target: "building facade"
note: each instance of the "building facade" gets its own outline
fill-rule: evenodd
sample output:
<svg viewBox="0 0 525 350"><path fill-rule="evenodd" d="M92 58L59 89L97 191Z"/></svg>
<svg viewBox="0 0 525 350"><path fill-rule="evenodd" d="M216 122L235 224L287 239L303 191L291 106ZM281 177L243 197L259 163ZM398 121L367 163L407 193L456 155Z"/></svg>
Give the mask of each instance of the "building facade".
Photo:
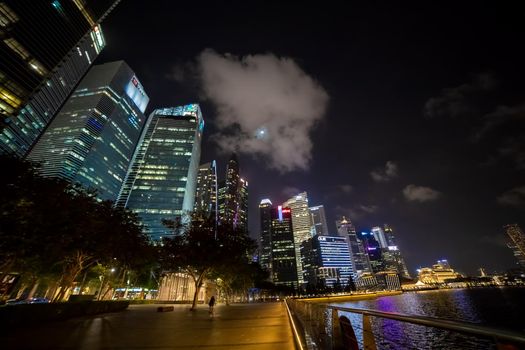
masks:
<svg viewBox="0 0 525 350"><path fill-rule="evenodd" d="M157 109L151 113L144 128L133 158L132 162L117 202L117 205L126 207L137 213L144 225L145 231L153 241L158 241L165 237L174 235L162 223L162 219L189 221L189 214L193 211L196 190L197 176L200 159L202 134L204 126L204 122L199 105L195 104L190 104L177 107Z"/></svg>
<svg viewBox="0 0 525 350"><path fill-rule="evenodd" d="M296 261L296 253L294 241L294 237L292 223L292 216L291 209L280 206L271 209L271 225L270 229L271 235L271 272L272 280L275 285L284 285L296 289L299 287Z"/></svg>
<svg viewBox="0 0 525 350"><path fill-rule="evenodd" d="M41 164L40 173L45 176L62 178L74 183L80 183L83 187L97 189L97 196L102 199L116 200L121 188L146 119L143 113L150 100L135 74L123 60L100 65L94 66L81 82L73 94L47 128L28 155L28 159Z"/></svg>
<svg viewBox="0 0 525 350"><path fill-rule="evenodd" d="M304 285L304 280L302 275L301 254L301 243L311 238L312 237L311 232L312 223L309 210L307 194L305 191L285 201L282 206L291 209L294 242L295 248L295 253L297 260L296 262L299 285Z"/></svg>
<svg viewBox="0 0 525 350"><path fill-rule="evenodd" d="M234 153L227 164L226 177L225 181L221 182L219 187L218 194L219 221L223 224L229 225L247 230L248 226L248 181L240 177L239 163L236 155Z"/></svg>
<svg viewBox="0 0 525 350"><path fill-rule="evenodd" d="M517 263L520 267L525 269L525 236L518 224L513 224L504 226L505 231L509 241L507 246L512 250L515 257L517 261Z"/></svg>
<svg viewBox="0 0 525 350"><path fill-rule="evenodd" d="M0 45L0 152L25 156L79 82L105 45L100 23L120 0L86 0L62 1L5 0L0 3L0 31L2 38Z"/></svg>
<svg viewBox="0 0 525 350"><path fill-rule="evenodd" d="M218 186L217 181L217 171L215 159L214 161L199 166L197 177L197 181L195 198L194 211L197 215L202 215L208 218L213 218L217 221L218 218L217 193Z"/></svg>
<svg viewBox="0 0 525 350"><path fill-rule="evenodd" d="M259 262L262 268L266 269L271 272L271 252L272 248L271 243L271 220L272 202L268 199L262 199L259 205L260 223L259 250Z"/></svg>
<svg viewBox="0 0 525 350"><path fill-rule="evenodd" d="M397 271L399 275L405 278L410 278L409 272L399 246L398 246L395 238L393 229L388 225L384 224L384 234L387 244L387 248L382 248L382 252L386 270L392 270Z"/></svg>
<svg viewBox="0 0 525 350"><path fill-rule="evenodd" d="M314 206L309 208L311 219L312 224L311 235L320 235L325 236L329 235L325 212L323 204L318 206Z"/></svg>
<svg viewBox="0 0 525 350"><path fill-rule="evenodd" d="M347 238L353 269L353 277L355 281L362 274L367 273L371 273L372 271L369 258L362 241L359 237L354 226L350 220L343 217L341 219L336 221L336 227L339 236Z"/></svg>
<svg viewBox="0 0 525 350"><path fill-rule="evenodd" d="M349 285L353 285L353 268L347 238L338 236L317 236L317 235L302 243L303 274L306 282L310 284L313 282L316 287L322 286L342 290L349 287Z"/></svg>

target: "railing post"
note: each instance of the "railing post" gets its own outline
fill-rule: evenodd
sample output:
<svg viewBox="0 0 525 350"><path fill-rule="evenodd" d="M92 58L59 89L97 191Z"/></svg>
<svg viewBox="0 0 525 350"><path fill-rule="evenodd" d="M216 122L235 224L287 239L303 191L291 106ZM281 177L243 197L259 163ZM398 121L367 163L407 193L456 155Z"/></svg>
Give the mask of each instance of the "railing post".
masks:
<svg viewBox="0 0 525 350"><path fill-rule="evenodd" d="M374 336L369 315L363 314L363 339L364 349L367 350L377 350Z"/></svg>
<svg viewBox="0 0 525 350"><path fill-rule="evenodd" d="M335 309L331 309L332 317L332 332L331 337L332 349L335 350L343 350L344 348L342 335L341 328L339 321L338 311Z"/></svg>

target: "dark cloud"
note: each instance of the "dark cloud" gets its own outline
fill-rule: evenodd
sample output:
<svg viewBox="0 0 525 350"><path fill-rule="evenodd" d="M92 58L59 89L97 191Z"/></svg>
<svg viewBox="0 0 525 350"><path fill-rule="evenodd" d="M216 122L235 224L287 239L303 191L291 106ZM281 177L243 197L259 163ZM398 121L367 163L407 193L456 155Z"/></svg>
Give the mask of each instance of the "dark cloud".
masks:
<svg viewBox="0 0 525 350"><path fill-rule="evenodd" d="M391 161L387 161L385 165L384 169L377 169L369 173L374 181L379 182L387 182L391 180L393 178L398 176L398 166L395 162Z"/></svg>
<svg viewBox="0 0 525 350"><path fill-rule="evenodd" d="M352 192L354 187L348 184L338 185L339 190L343 192L344 193L348 194Z"/></svg>
<svg viewBox="0 0 525 350"><path fill-rule="evenodd" d="M226 152L237 152L261 157L266 160L270 167L282 173L298 170L308 170L311 161L313 144L310 134L314 125L324 117L329 98L325 90L311 77L304 72L293 59L272 54L260 54L238 57L228 54L220 54L210 50L205 50L198 56L199 77L204 97L210 100L217 108L216 126L219 132L213 137L218 146Z"/></svg>
<svg viewBox="0 0 525 350"><path fill-rule="evenodd" d="M376 213L379 209L379 206L370 204L369 205L359 204L357 205L348 207L342 206L338 206L334 209L336 213L341 216L345 216L349 218L353 221L358 220L370 214Z"/></svg>
<svg viewBox="0 0 525 350"><path fill-rule="evenodd" d="M433 201L437 199L441 196L440 192L428 187L423 186L419 186L412 184L405 186L402 192L404 196L408 201L412 201L423 202Z"/></svg>
<svg viewBox="0 0 525 350"><path fill-rule="evenodd" d="M483 122L482 124L475 133L473 137L473 141L478 141L484 137L492 131L498 127L512 122L516 122L520 123L525 122L525 105L508 107L510 106L499 106L492 112L487 114L482 118Z"/></svg>
<svg viewBox="0 0 525 350"><path fill-rule="evenodd" d="M288 198L290 198L302 192L299 188L291 186L286 186L286 187L282 189L281 193L287 197Z"/></svg>
<svg viewBox="0 0 525 350"><path fill-rule="evenodd" d="M440 96L430 98L425 104L424 109L424 114L426 118L449 117L455 118L466 114L470 114L475 107L471 101L472 96L485 91L490 91L497 85L493 75L489 73L482 73L475 76L471 82L456 87L443 89L443 90Z"/></svg>
<svg viewBox="0 0 525 350"><path fill-rule="evenodd" d="M497 202L502 205L512 206L525 208L525 186L520 186L522 187L517 187L510 190L504 193L497 198Z"/></svg>

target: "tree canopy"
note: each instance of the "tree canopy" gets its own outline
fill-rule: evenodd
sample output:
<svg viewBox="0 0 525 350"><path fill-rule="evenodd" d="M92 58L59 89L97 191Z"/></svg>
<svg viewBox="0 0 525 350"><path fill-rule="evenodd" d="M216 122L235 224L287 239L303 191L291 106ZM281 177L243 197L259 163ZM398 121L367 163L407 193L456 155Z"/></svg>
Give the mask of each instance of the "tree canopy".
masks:
<svg viewBox="0 0 525 350"><path fill-rule="evenodd" d="M136 215L127 210L114 207L112 201L98 201L95 191L90 191L61 179L42 177L38 174L38 167L30 162L7 156L0 156L0 163L5 170L0 173L0 272L5 273L13 271L32 276L36 279L45 275L52 275L57 278L59 290L55 296L55 300L62 300L66 291L82 272L98 263L104 265L117 265L123 270L139 269L151 256L151 248Z"/></svg>
<svg viewBox="0 0 525 350"><path fill-rule="evenodd" d="M174 221L165 221L165 225L173 230L173 237L163 240L161 263L162 268L168 271L182 271L191 276L195 284L195 292L193 300L192 309L196 306L198 292L206 278L212 277L229 279L227 272L249 265L250 257L256 246L254 242L245 231L231 226L218 224L211 218L199 218L188 224L184 224Z"/></svg>

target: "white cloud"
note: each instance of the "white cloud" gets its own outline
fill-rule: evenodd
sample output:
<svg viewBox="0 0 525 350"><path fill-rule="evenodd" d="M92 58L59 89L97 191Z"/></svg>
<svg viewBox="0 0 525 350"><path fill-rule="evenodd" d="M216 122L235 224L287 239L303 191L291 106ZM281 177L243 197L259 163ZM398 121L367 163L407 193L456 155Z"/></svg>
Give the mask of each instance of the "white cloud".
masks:
<svg viewBox="0 0 525 350"><path fill-rule="evenodd" d="M408 201L416 201L423 202L432 201L438 199L441 195L441 193L431 188L423 186L418 186L411 184L406 186L403 190L403 194Z"/></svg>
<svg viewBox="0 0 525 350"><path fill-rule="evenodd" d="M198 75L204 97L208 99L216 106L218 114L215 121L219 131L214 137L215 141L224 152L234 151L259 156L267 160L269 166L282 172L288 172L296 170L307 170L311 161L313 144L310 136L313 126L322 119L326 111L329 97L325 90L311 77L306 74L291 58L279 57L272 54L261 54L238 57L227 54L222 55L210 50L205 50L198 56Z"/></svg>
<svg viewBox="0 0 525 350"><path fill-rule="evenodd" d="M525 206L525 186L521 186L523 187L517 187L510 190L504 193L497 198L498 203L504 205L516 206L520 207L521 206Z"/></svg>
<svg viewBox="0 0 525 350"><path fill-rule="evenodd" d="M384 169L377 169L369 173L374 181L379 182L387 182L398 175L398 166L395 162L391 161L387 161Z"/></svg>

